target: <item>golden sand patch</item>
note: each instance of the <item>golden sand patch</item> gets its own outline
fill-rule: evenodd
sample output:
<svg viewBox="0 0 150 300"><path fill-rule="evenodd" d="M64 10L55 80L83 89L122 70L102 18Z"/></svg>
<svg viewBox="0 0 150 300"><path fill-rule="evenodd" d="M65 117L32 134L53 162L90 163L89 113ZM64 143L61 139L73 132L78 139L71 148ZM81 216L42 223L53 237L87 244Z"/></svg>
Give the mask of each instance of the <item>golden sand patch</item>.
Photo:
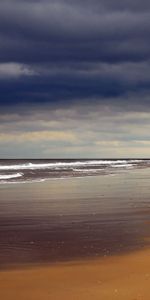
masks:
<svg viewBox="0 0 150 300"><path fill-rule="evenodd" d="M150 300L150 250L143 250L143 251L125 255L101 258L96 260L76 263L65 263L46 267L42 266L24 270L4 271L0 272L0 299L7 300L49 300L47 299L56 300L134 300Z"/></svg>

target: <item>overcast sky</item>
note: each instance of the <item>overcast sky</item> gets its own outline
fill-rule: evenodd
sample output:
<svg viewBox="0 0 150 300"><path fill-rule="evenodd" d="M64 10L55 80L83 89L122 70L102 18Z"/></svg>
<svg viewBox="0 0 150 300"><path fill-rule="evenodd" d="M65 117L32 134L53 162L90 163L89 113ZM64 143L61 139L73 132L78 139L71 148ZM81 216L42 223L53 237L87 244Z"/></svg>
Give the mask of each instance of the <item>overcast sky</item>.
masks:
<svg viewBox="0 0 150 300"><path fill-rule="evenodd" d="M73 158L80 157L84 158L131 157L150 157L150 2L146 0L128 0L124 1L116 0L26 0L0 0L0 158L21 158L25 157L42 158Z"/></svg>

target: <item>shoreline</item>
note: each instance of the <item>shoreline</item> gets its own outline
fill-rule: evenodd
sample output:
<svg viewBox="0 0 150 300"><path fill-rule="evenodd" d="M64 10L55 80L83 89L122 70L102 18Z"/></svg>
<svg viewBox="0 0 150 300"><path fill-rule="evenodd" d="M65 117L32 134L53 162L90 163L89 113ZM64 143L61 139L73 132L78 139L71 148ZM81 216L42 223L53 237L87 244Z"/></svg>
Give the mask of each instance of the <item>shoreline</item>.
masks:
<svg viewBox="0 0 150 300"><path fill-rule="evenodd" d="M149 287L150 283L150 249L145 249L122 255L120 255L105 257L92 260L85 260L83 261L59 263L55 265L45 266L40 265L25 269L0 271L0 298L5 300L26 299L31 300L35 299L40 300L45 300L50 299L57 300L64 299L68 300L73 299L96 299L109 300L113 299L132 300L148 300L150 297L150 291Z"/></svg>
<svg viewBox="0 0 150 300"><path fill-rule="evenodd" d="M130 247L127 251L127 249L123 249L122 251L116 251L112 253L107 252L106 254L90 255L91 256L84 255L86 256L80 256L61 259L54 260L40 261L41 260L34 262L25 262L16 263L16 262L8 264L0 265L0 274L4 272L12 272L27 271L39 269L45 269L61 267L76 266L80 265L93 264L106 261L112 260L116 258L120 259L126 257L128 257L135 254L135 255L139 253L145 252L145 253L149 251L150 253L150 238L148 237L144 239L147 241L147 246L146 244L140 245L131 249Z"/></svg>

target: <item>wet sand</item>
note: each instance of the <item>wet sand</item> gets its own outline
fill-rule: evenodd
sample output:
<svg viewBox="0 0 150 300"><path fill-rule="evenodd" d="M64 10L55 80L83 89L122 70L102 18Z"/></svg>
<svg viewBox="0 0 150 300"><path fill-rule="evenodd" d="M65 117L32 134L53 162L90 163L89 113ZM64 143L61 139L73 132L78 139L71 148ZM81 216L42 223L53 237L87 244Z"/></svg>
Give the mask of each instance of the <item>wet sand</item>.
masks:
<svg viewBox="0 0 150 300"><path fill-rule="evenodd" d="M149 195L150 169L145 169L141 170L133 170L112 176L101 176L80 178L76 178L61 180L51 180L40 183L12 184L0 186L0 269L12 268L17 265L25 265L42 263L46 264L48 263L95 258L106 255L113 255L133 251L149 245L148 239L150 232L149 222L150 220L150 206Z"/></svg>
<svg viewBox="0 0 150 300"><path fill-rule="evenodd" d="M92 300L90 299L99 300L111 300L115 299L122 300L150 300L150 250L144 250L135 253L118 256L106 257L95 260L91 260L58 264L54 266L45 267L39 266L25 270L7 271L0 272L0 299L7 300L14 300L18 299L27 300L46 300L50 299L55 300L80 300Z"/></svg>

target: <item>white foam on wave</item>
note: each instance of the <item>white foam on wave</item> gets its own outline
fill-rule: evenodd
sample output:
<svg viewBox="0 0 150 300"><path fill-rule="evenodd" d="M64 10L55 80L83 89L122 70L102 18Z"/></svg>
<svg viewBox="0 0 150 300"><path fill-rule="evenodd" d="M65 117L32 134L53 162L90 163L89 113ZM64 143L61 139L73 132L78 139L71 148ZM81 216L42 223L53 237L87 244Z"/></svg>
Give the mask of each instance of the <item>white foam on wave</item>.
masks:
<svg viewBox="0 0 150 300"><path fill-rule="evenodd" d="M133 164L127 163L129 164L120 164L112 165L112 167L118 168L121 167L119 168L124 167L133 167L135 165Z"/></svg>
<svg viewBox="0 0 150 300"><path fill-rule="evenodd" d="M74 173L75 172L89 173L87 172L91 173L96 173L106 169L102 168L100 169L73 169Z"/></svg>
<svg viewBox="0 0 150 300"><path fill-rule="evenodd" d="M0 170L25 170L52 169L57 170L65 168L85 166L90 166L105 165L112 166L117 165L119 166L125 164L123 165L128 165L133 163L137 163L141 161L142 160L91 160L89 161L82 161L66 162L62 162L44 163L28 163L24 164L8 165L2 165L0 166Z"/></svg>
<svg viewBox="0 0 150 300"><path fill-rule="evenodd" d="M9 179L21 177L23 176L23 173L17 173L13 174L1 175L0 176L0 180L4 180Z"/></svg>

